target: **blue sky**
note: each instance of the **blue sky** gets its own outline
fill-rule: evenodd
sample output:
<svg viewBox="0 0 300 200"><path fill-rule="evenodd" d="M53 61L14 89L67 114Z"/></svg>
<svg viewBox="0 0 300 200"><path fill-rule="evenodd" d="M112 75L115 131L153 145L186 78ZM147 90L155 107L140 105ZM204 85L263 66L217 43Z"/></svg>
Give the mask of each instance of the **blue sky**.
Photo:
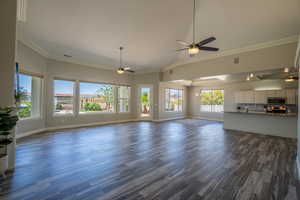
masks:
<svg viewBox="0 0 300 200"><path fill-rule="evenodd" d="M73 93L73 86L74 82L70 81L60 80L55 80L54 82L55 92L61 94L69 93ZM80 93L83 94L95 94L97 90L98 89L102 86L104 85L102 84L84 83L80 83ZM25 89L27 92L31 92L31 88L32 78L33 77L21 74L19 76L19 81L20 87Z"/></svg>
<svg viewBox="0 0 300 200"><path fill-rule="evenodd" d="M58 93L72 93L73 91L73 86L74 82L61 80L55 80L55 92ZM80 83L80 93L83 94L95 94L97 90L98 89L102 86L103 86L102 84L84 83Z"/></svg>
<svg viewBox="0 0 300 200"><path fill-rule="evenodd" d="M20 88L24 88L26 91L31 93L31 89L32 77L30 76L20 74L19 77L19 82Z"/></svg>

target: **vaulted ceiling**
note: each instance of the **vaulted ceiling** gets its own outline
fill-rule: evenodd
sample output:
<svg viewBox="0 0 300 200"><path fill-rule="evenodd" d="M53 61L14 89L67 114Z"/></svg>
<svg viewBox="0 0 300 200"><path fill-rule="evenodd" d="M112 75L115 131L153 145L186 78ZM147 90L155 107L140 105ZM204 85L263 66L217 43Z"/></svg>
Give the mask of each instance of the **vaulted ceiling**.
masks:
<svg viewBox="0 0 300 200"><path fill-rule="evenodd" d="M119 66L119 53L118 49L121 45L125 47L124 56L125 63L138 71L153 71L187 58L186 53L179 53L174 50L180 47L175 41L179 39L191 42L192 38L191 29L193 0L28 0L26 22L20 22L18 27L20 40L40 47L51 57L55 59L88 64L94 66L104 67L113 69ZM196 39L201 40L213 35L218 39L210 46L217 46L222 51L275 40L295 35L300 34L300 0L253 0L249 1L233 0L197 0L196 29ZM65 58L63 54L71 54L73 58ZM199 57L214 53L202 52Z"/></svg>

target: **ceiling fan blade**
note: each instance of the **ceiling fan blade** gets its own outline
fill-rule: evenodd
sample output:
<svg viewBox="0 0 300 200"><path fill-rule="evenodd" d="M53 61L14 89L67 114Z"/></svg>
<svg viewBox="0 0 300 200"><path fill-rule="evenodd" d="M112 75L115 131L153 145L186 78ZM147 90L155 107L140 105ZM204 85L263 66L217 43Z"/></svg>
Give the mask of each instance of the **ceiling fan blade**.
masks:
<svg viewBox="0 0 300 200"><path fill-rule="evenodd" d="M186 42L181 40L176 40L176 42L184 46L188 46L190 45Z"/></svg>
<svg viewBox="0 0 300 200"><path fill-rule="evenodd" d="M131 70L127 70L125 69L126 72L134 73L136 71Z"/></svg>
<svg viewBox="0 0 300 200"><path fill-rule="evenodd" d="M211 42L217 39L215 37L211 37L209 38L208 38L196 44L198 47L202 46Z"/></svg>
<svg viewBox="0 0 300 200"><path fill-rule="evenodd" d="M124 70L130 70L130 67L124 67Z"/></svg>
<svg viewBox="0 0 300 200"><path fill-rule="evenodd" d="M177 51L189 50L188 49L190 48L184 48L176 50Z"/></svg>
<svg viewBox="0 0 300 200"><path fill-rule="evenodd" d="M200 46L199 48L200 50L211 51L217 51L220 49L218 48L212 47Z"/></svg>

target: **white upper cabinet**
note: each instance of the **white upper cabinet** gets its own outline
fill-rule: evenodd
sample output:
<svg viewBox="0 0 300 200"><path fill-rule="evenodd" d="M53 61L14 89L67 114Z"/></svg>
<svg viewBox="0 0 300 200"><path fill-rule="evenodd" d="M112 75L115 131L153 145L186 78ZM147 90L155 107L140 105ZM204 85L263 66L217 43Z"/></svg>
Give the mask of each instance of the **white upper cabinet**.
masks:
<svg viewBox="0 0 300 200"><path fill-rule="evenodd" d="M296 89L287 89L286 92L287 99L286 103L289 104L297 104L297 100Z"/></svg>
<svg viewBox="0 0 300 200"><path fill-rule="evenodd" d="M283 90L278 90L258 91L240 91L235 93L235 103L248 103L263 104L267 104L267 101L268 97L278 97L285 98L287 104L297 104L298 99L297 96L297 90L295 89L285 89Z"/></svg>
<svg viewBox="0 0 300 200"><path fill-rule="evenodd" d="M255 103L258 104L266 104L267 102L267 95L265 91L255 91Z"/></svg>
<svg viewBox="0 0 300 200"><path fill-rule="evenodd" d="M254 103L254 91L250 91L250 90L248 91L244 91L236 92L235 95L235 102L238 103Z"/></svg>

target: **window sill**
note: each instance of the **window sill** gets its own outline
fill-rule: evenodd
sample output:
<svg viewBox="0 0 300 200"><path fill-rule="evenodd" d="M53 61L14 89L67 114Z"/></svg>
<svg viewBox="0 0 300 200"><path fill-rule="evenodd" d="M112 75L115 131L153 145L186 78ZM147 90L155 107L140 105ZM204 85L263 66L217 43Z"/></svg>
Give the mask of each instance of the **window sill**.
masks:
<svg viewBox="0 0 300 200"><path fill-rule="evenodd" d="M38 120L42 120L43 118L39 116L38 118L38 116L36 117L23 118L19 118L19 121L25 121Z"/></svg>
<svg viewBox="0 0 300 200"><path fill-rule="evenodd" d="M223 114L224 112L225 111L220 112L216 112L204 111L200 111L200 113L218 113Z"/></svg>
<svg viewBox="0 0 300 200"><path fill-rule="evenodd" d="M103 115L101 114L105 115L114 114L118 114L115 112L79 112L79 115L83 116L84 115Z"/></svg>
<svg viewBox="0 0 300 200"><path fill-rule="evenodd" d="M131 114L131 112L119 112L116 114Z"/></svg>
<svg viewBox="0 0 300 200"><path fill-rule="evenodd" d="M64 117L75 117L74 113L72 114L53 114L54 119L55 118Z"/></svg>
<svg viewBox="0 0 300 200"><path fill-rule="evenodd" d="M183 111L163 111L166 113L183 113Z"/></svg>

